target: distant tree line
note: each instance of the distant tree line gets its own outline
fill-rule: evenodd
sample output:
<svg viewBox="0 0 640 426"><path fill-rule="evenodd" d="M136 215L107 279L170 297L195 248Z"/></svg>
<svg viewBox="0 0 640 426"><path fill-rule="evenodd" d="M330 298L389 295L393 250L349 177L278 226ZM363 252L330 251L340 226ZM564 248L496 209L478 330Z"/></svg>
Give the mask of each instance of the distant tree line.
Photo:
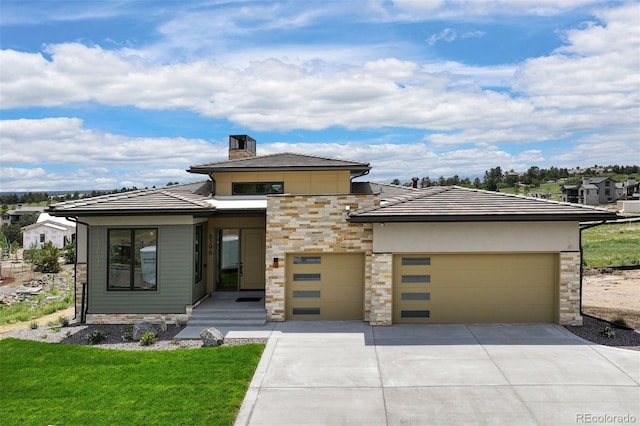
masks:
<svg viewBox="0 0 640 426"><path fill-rule="evenodd" d="M94 191L81 193L78 191L61 195L51 195L46 192L29 192L19 195L16 193L0 195L0 203L3 212L8 210L10 206L21 205L37 204L45 202L49 204L60 202L76 200L112 194L128 192L138 190L136 186L130 188L124 187L110 191ZM166 186L177 185L180 182L168 182Z"/></svg>
<svg viewBox="0 0 640 426"><path fill-rule="evenodd" d="M640 171L640 166L636 165L630 166L621 166L617 165L607 166L596 166L583 169L578 168L572 169L552 167L548 169L532 166L525 172L519 173L512 169L504 173L500 165L485 172L482 180L477 177L472 181L469 177L461 178L457 175L446 178L442 176L434 180L429 177L422 177L419 181L419 187L448 186L452 185L496 191L500 188L508 188L523 185L534 188L545 182L551 181L555 182L561 180L568 184L580 182L583 177L592 177L605 174L615 179L615 175L637 175ZM390 184L401 185L400 179L394 179ZM412 186L412 182L404 182L403 186Z"/></svg>

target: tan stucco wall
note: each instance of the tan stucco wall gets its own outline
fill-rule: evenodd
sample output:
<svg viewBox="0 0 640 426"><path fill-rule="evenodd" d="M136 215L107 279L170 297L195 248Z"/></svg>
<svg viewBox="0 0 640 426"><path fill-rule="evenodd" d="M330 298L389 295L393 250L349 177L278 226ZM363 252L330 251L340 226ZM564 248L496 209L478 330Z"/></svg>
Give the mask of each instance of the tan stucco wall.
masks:
<svg viewBox="0 0 640 426"><path fill-rule="evenodd" d="M579 250L579 230L577 222L476 222L474 223L398 223L374 224L373 231L374 237L373 252L378 253L476 253L499 252L554 252Z"/></svg>
<svg viewBox="0 0 640 426"><path fill-rule="evenodd" d="M268 197L266 236L266 266L265 305L268 321L285 321L285 309L286 255L290 253L362 253L365 257L364 317L368 321L371 308L370 291L372 261L371 257L372 241L371 224L351 224L345 220L347 213L358 208L371 207L378 202L378 198L370 195L281 195ZM274 258L278 258L278 267L274 267Z"/></svg>
<svg viewBox="0 0 640 426"><path fill-rule="evenodd" d="M225 173L215 173L212 177L215 181L216 195L225 196L232 195L232 182L284 182L284 192L288 194L341 194L350 192L350 175L349 171L304 171L302 172L247 172Z"/></svg>

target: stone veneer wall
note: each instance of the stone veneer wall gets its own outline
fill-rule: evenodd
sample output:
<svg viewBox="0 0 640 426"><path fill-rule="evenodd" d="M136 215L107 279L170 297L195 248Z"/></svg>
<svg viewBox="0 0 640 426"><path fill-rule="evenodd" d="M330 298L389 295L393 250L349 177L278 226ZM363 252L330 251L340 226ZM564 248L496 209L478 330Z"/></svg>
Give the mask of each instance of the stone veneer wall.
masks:
<svg viewBox="0 0 640 426"><path fill-rule="evenodd" d="M185 324L188 320L191 313L185 314L124 314L87 314L86 322L89 324L130 324L144 321L159 324L175 324L178 322Z"/></svg>
<svg viewBox="0 0 640 426"><path fill-rule="evenodd" d="M392 285L393 281L393 255L390 253L372 254L372 267L370 293L371 295L371 311L369 315L369 320L371 325L392 325L393 299L393 289Z"/></svg>
<svg viewBox="0 0 640 426"><path fill-rule="evenodd" d="M365 320L369 320L371 308L372 256L372 224L353 224L346 221L348 213L360 208L372 207L380 202L378 196L349 194L345 195L276 195L268 197L266 221L266 266L265 305L268 321L285 321L285 305L286 255L297 253L363 253L365 257L364 298ZM278 258L278 267L274 269L273 258Z"/></svg>
<svg viewBox="0 0 640 426"><path fill-rule="evenodd" d="M583 325L583 319L580 313L580 281L581 283L580 269L581 259L580 252L560 252L560 259L559 296L559 325Z"/></svg>

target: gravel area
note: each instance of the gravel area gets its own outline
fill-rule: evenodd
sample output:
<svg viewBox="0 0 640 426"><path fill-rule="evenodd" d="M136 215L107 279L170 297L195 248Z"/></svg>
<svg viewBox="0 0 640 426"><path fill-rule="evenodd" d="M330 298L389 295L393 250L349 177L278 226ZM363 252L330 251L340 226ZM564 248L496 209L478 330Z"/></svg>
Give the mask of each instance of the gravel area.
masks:
<svg viewBox="0 0 640 426"><path fill-rule="evenodd" d="M175 339L175 336L184 328L168 325L166 331L160 331L157 336L157 343L147 346L142 346L136 341L128 341L122 338L124 325L72 325L67 327L58 328L52 327L40 327L36 329L22 329L0 334L0 339L12 337L13 338L54 343L61 343L81 345L88 345L88 335L92 332L98 330L106 334L106 339L102 342L91 346L104 349L137 350L169 350L195 348L202 348L202 341L198 339ZM249 343L266 343L267 339L261 338L242 339L236 338L229 338L224 340L224 346L238 345Z"/></svg>
<svg viewBox="0 0 640 426"><path fill-rule="evenodd" d="M564 326L570 332L586 340L597 344L628 349L636 350L640 351L640 333L634 330L629 330L615 327L606 321L584 315L583 326ZM610 327L615 333L615 337L611 338L600 335L606 327Z"/></svg>

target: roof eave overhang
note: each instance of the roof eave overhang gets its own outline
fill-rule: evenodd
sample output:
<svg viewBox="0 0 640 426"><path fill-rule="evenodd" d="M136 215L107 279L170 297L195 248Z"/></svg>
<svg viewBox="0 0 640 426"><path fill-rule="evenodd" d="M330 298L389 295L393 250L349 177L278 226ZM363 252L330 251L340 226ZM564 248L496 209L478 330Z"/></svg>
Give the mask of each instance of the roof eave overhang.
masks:
<svg viewBox="0 0 640 426"><path fill-rule="evenodd" d="M360 176L369 172L371 167L362 165L361 167L331 166L320 166L316 167L310 166L285 166L263 167L245 167L219 168L193 167L187 170L186 172L198 174L224 173L247 172L274 172L297 171L348 171L353 175Z"/></svg>
<svg viewBox="0 0 640 426"><path fill-rule="evenodd" d="M48 211L46 212L53 216L64 217L77 217L118 216L146 216L189 215L193 216L208 215L215 213L216 209L195 209L173 210L154 210L146 209L118 210L104 210L100 211L92 210L75 210L59 211Z"/></svg>
<svg viewBox="0 0 640 426"><path fill-rule="evenodd" d="M526 215L503 215L481 216L476 215L416 216L407 215L403 216L376 216L372 215L362 216L351 216L346 219L352 223L418 223L471 222L554 222L562 221L575 222L611 220L618 218L615 214L605 215Z"/></svg>

